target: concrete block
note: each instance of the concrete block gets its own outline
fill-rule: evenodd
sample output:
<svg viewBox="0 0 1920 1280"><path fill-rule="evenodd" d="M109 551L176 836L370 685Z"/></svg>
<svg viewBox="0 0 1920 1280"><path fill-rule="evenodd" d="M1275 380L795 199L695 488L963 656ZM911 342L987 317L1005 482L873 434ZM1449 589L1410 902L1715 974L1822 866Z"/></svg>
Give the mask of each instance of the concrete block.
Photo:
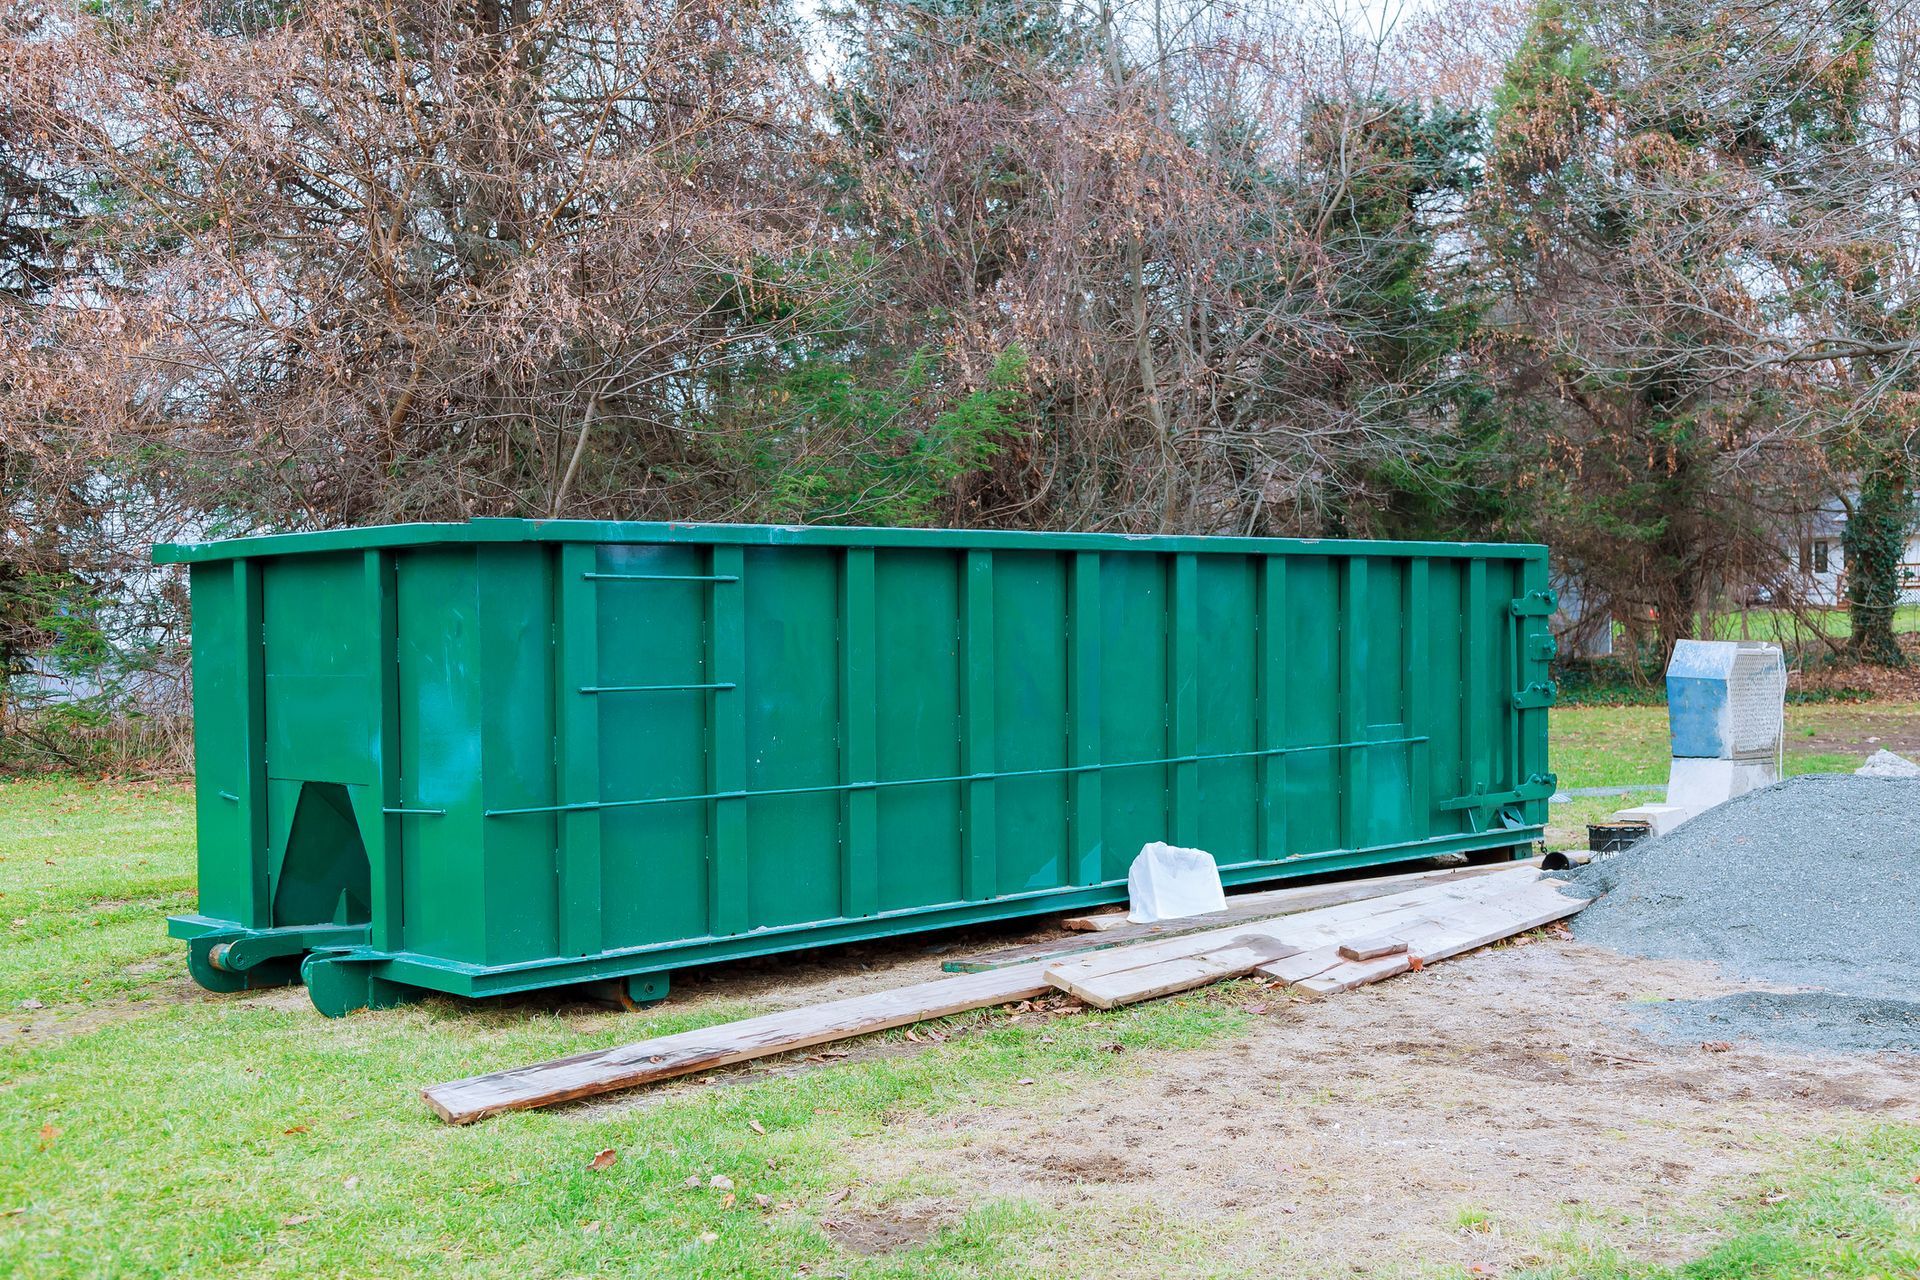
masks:
<svg viewBox="0 0 1920 1280"><path fill-rule="evenodd" d="M1773 760L1745 761L1710 759L1675 758L1671 760L1666 800L1668 805L1682 808L1695 815L1735 797L1779 781L1779 772Z"/></svg>
<svg viewBox="0 0 1920 1280"><path fill-rule="evenodd" d="M1616 812L1612 818L1617 821L1638 821L1647 823L1653 836L1663 836L1693 816L1694 812L1680 805L1670 804L1649 804Z"/></svg>

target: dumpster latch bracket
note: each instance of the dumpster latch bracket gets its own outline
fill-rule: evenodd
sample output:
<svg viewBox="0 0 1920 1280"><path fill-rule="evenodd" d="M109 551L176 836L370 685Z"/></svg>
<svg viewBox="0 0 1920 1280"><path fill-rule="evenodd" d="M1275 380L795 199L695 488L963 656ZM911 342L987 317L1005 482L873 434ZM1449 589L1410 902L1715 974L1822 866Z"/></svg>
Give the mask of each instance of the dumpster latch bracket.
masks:
<svg viewBox="0 0 1920 1280"><path fill-rule="evenodd" d="M1533 590L1521 597L1512 600L1509 606L1512 616L1519 618L1534 617L1551 617L1558 609L1557 594L1551 589Z"/></svg>

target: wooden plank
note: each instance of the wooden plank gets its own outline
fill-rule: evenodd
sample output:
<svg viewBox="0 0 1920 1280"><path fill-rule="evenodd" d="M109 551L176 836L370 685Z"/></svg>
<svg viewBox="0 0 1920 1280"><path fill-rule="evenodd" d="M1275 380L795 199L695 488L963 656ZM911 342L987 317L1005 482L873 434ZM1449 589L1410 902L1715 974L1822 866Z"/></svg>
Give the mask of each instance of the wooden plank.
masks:
<svg viewBox="0 0 1920 1280"><path fill-rule="evenodd" d="M1411 966L1411 958L1405 952L1360 960L1348 960L1296 983L1295 988L1305 994L1321 996L1349 990L1407 972Z"/></svg>
<svg viewBox="0 0 1920 1280"><path fill-rule="evenodd" d="M1251 933L1262 933L1305 948L1324 943L1336 944L1358 934L1394 933L1403 925L1422 921L1431 913L1461 914L1467 907L1537 882L1540 872L1528 867L1455 883L1434 885L1395 895L1235 926L1096 951L1081 957L1057 962L1050 971L1056 982L1064 978L1077 981L1155 961L1199 954Z"/></svg>
<svg viewBox="0 0 1920 1280"><path fill-rule="evenodd" d="M1437 962L1571 916L1586 906L1591 900L1567 896L1543 880L1537 889L1501 903L1502 912L1482 914L1471 919L1472 929L1461 927L1445 944L1421 947L1415 952L1424 963Z"/></svg>
<svg viewBox="0 0 1920 1280"><path fill-rule="evenodd" d="M943 968L950 972L975 972L1038 960L1049 960L1148 940L1169 937L1390 895L1417 887L1481 877L1538 865L1538 858L1522 862L1453 868L1250 893L1229 898L1226 911L1140 925L1129 923L1124 911L1063 920L1062 927L1084 931L1100 930L1090 936L1051 940L997 949L944 962Z"/></svg>
<svg viewBox="0 0 1920 1280"><path fill-rule="evenodd" d="M1324 948L1257 968L1258 973L1318 994L1349 989L1393 974L1363 967L1387 960L1405 960L1407 965L1392 972L1402 972L1417 960L1423 967L1571 915L1587 905L1587 900L1565 896L1549 880L1540 882L1478 904L1464 904L1462 910L1449 914L1437 911L1426 921L1409 921L1404 928L1405 952L1361 961L1339 959L1340 947ZM1316 967L1310 961L1320 955L1332 955L1337 962ZM1308 981L1325 977L1329 980L1312 986Z"/></svg>
<svg viewBox="0 0 1920 1280"><path fill-rule="evenodd" d="M1396 937L1374 936L1376 937L1357 938L1339 945L1339 953L1344 959L1356 961L1370 960L1378 957L1406 953L1409 945L1402 939Z"/></svg>
<svg viewBox="0 0 1920 1280"><path fill-rule="evenodd" d="M1205 953L1095 976L1083 982L1055 981L1056 985L1095 1007L1109 1009L1190 989L1248 973L1260 966L1298 953L1298 949L1269 937L1256 935Z"/></svg>
<svg viewBox="0 0 1920 1280"><path fill-rule="evenodd" d="M536 1108L625 1089L711 1068L818 1045L974 1009L1030 998L1052 990L1039 964L934 981L761 1016L432 1086L422 1094L434 1112L449 1123L466 1124L508 1111Z"/></svg>
<svg viewBox="0 0 1920 1280"><path fill-rule="evenodd" d="M1289 985L1303 981L1341 963L1337 946L1328 945L1302 950L1292 955L1256 967L1256 972Z"/></svg>

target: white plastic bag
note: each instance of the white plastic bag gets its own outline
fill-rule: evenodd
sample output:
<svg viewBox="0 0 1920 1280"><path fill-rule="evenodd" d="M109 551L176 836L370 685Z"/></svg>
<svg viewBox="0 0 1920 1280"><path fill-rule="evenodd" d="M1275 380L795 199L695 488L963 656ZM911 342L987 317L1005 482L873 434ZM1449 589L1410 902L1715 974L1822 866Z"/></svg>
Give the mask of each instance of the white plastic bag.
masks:
<svg viewBox="0 0 1920 1280"><path fill-rule="evenodd" d="M1225 908L1224 892L1213 856L1202 850L1176 847L1157 841L1145 845L1130 867L1128 882L1130 902L1129 920L1133 923L1146 923L1220 911Z"/></svg>

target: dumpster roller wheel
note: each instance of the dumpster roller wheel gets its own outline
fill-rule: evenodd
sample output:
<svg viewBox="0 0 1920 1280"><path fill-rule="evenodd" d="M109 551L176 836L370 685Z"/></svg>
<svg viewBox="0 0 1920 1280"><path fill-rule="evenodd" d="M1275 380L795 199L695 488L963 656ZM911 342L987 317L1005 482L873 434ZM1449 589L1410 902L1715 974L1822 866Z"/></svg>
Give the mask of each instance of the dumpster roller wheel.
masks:
<svg viewBox="0 0 1920 1280"><path fill-rule="evenodd" d="M660 1004L668 998L670 993L670 975L667 971L632 976L624 980L622 984L625 994L624 1003L631 1009L644 1009Z"/></svg>
<svg viewBox="0 0 1920 1280"><path fill-rule="evenodd" d="M420 989L378 978L371 971L371 961L354 958L350 954L317 952L309 955L301 966L300 975L316 1008L325 1016L337 1018L359 1010L388 1008L422 999L427 993Z"/></svg>
<svg viewBox="0 0 1920 1280"><path fill-rule="evenodd" d="M299 957L269 957L243 968L222 965L232 944L243 936L239 934L210 933L188 940L188 972L196 984L208 991L225 994L290 985L299 981Z"/></svg>

